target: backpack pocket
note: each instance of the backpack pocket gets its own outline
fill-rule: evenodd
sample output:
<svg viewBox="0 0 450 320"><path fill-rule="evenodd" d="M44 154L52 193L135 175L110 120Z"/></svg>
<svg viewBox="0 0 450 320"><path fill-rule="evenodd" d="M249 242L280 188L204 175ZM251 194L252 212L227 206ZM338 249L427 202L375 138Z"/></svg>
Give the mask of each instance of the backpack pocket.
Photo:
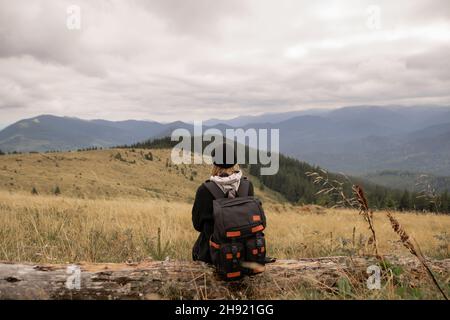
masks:
<svg viewBox="0 0 450 320"><path fill-rule="evenodd" d="M255 237L252 237L246 240L246 261L253 262L263 265L265 264L266 250L265 239L263 234L261 233L257 233Z"/></svg>
<svg viewBox="0 0 450 320"><path fill-rule="evenodd" d="M263 224L258 222L254 222L253 224L245 225L241 227L237 228L227 229L225 233L225 236L226 242L231 241L231 239L235 239L242 240L244 239L256 237L257 234L261 234L262 232L265 228Z"/></svg>
<svg viewBox="0 0 450 320"><path fill-rule="evenodd" d="M220 274L224 276L228 280L238 279L243 275L241 265L241 260L243 260L245 252L243 243L236 241L226 243L218 244L211 240L210 243L210 247L211 257L213 262Z"/></svg>
<svg viewBox="0 0 450 320"><path fill-rule="evenodd" d="M252 197L244 197L246 198L224 199L214 200L213 204L214 210L214 238L220 242L229 242L231 238L245 237L250 236L254 233L261 231L266 227L266 218L259 201Z"/></svg>
<svg viewBox="0 0 450 320"><path fill-rule="evenodd" d="M244 245L240 242L235 241L235 242L226 243L221 245L220 252L220 256L222 271L226 278L230 280L238 278L242 276L241 259L242 261L245 253L244 249Z"/></svg>

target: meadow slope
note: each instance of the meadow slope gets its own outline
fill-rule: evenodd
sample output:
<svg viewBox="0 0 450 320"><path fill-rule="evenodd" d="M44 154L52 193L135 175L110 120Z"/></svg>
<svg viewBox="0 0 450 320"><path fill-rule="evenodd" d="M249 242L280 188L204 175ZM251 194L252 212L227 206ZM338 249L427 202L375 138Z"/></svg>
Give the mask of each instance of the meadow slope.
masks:
<svg viewBox="0 0 450 320"><path fill-rule="evenodd" d="M44 195L53 194L57 186L63 196L87 199L113 199L117 198L138 199L159 199L192 202L194 198L197 187L210 176L210 167L206 165L180 165L172 164L170 160L170 150L162 149L109 149L75 152L37 153L15 154L0 156L0 190L29 193L35 188L38 194ZM283 201L283 197L275 192L268 190L259 192L259 196L266 202L274 203ZM255 188L259 186L258 180L254 179Z"/></svg>

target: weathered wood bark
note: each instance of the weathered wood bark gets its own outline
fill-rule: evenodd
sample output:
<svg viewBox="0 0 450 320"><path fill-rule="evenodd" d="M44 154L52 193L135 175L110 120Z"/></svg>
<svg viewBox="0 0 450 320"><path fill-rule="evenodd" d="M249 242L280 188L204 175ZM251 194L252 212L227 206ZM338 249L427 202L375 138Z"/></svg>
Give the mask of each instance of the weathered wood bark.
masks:
<svg viewBox="0 0 450 320"><path fill-rule="evenodd" d="M202 263L183 261L148 261L137 264L79 264L80 276L80 287L77 288L76 275L69 272L68 265L43 265L0 263L0 299L181 299L265 298L277 298L300 286L311 285L328 290L332 289L340 278L345 277L363 282L367 279L366 269L369 265L376 264L377 260L372 257L326 257L294 260L280 260L275 263L267 265L265 273L233 282L223 282L214 273L213 269ZM416 275L418 280L427 276L415 258L388 257L389 263L402 267L410 275ZM429 262L433 270L448 282L450 266L450 259Z"/></svg>

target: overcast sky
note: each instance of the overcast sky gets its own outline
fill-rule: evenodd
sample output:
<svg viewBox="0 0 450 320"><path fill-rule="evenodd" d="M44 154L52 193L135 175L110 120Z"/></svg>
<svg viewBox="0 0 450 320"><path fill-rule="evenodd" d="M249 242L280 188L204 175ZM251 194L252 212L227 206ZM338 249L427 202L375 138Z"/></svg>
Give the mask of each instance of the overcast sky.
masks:
<svg viewBox="0 0 450 320"><path fill-rule="evenodd" d="M149 0L145 1L61 0L0 0L0 125L45 113L85 118L126 119L151 119L160 121L223 118L259 113L364 104L450 104L450 0L359 1L237 0ZM72 31L67 26L67 8L77 4L81 10L81 29Z"/></svg>

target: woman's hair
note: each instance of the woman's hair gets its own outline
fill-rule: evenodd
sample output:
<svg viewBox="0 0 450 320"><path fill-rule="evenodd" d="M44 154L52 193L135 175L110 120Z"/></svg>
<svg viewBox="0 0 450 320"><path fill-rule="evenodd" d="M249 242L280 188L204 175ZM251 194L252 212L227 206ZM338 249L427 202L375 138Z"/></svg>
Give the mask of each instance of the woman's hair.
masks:
<svg viewBox="0 0 450 320"><path fill-rule="evenodd" d="M235 172L240 170L239 165L240 164L235 164L235 165L229 168L224 168L217 166L213 164L212 171L211 175L214 176L229 175L233 174Z"/></svg>

